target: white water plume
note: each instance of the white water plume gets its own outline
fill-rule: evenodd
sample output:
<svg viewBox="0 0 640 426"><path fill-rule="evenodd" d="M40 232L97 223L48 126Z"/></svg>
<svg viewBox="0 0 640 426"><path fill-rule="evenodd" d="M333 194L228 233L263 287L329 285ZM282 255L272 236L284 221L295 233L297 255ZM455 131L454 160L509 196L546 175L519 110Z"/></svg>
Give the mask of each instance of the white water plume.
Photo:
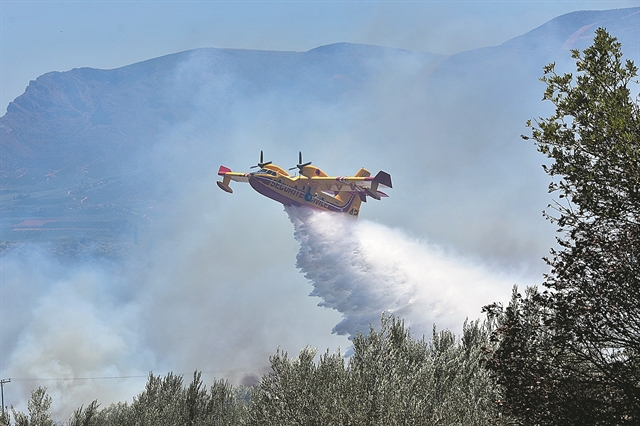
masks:
<svg viewBox="0 0 640 426"><path fill-rule="evenodd" d="M295 229L295 236L301 245L297 260L297 266L313 284L314 289L310 295L323 299L318 305L338 310L345 318L334 327L333 333L353 336L358 332L367 333L370 325L378 324L381 313L389 312L404 320L416 337L430 333L434 324L440 329L447 328L458 332L465 318L474 319L480 317L482 306L495 301L507 301L514 283L523 284L524 277L518 274L496 270L485 265L446 252L441 248L409 236L402 231L361 219L357 220L344 216L298 208L286 208Z"/></svg>

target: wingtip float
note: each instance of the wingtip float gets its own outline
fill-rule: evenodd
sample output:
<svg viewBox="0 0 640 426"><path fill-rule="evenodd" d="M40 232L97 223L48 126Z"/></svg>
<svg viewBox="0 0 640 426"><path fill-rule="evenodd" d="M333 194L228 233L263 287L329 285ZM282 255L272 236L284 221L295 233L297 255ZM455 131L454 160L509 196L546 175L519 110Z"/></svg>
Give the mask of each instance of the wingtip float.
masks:
<svg viewBox="0 0 640 426"><path fill-rule="evenodd" d="M235 172L225 166L221 166L217 174L222 177L222 181L217 181L217 185L225 192L234 193L230 186L230 181L243 182L248 182L257 192L286 206L305 206L321 210L347 214L354 217L359 215L361 202L367 202L367 196L377 200L389 196L379 189L385 187L392 188L391 175L381 170L373 178L368 170L361 168L354 176L329 176L310 162L303 163L301 151L298 164L289 170L298 169L298 174L292 176L284 169L270 162L264 162L262 150L259 163L251 168L258 168L258 171L249 173Z"/></svg>

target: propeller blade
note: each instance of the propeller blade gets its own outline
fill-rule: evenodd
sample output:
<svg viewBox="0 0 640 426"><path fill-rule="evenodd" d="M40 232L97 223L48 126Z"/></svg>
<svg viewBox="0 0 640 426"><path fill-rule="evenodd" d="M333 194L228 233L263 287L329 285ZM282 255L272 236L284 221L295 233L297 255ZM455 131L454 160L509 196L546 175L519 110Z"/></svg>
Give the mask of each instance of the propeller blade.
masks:
<svg viewBox="0 0 640 426"><path fill-rule="evenodd" d="M298 164L294 167L290 168L289 170L299 169L300 173L302 173L304 167L309 165L313 163L311 162L302 163L302 153L303 152L299 151L299 160Z"/></svg>
<svg viewBox="0 0 640 426"><path fill-rule="evenodd" d="M271 161L265 162L264 161L263 151L261 149L260 156L260 160L257 165L252 166L249 168L263 168L263 167L272 163Z"/></svg>

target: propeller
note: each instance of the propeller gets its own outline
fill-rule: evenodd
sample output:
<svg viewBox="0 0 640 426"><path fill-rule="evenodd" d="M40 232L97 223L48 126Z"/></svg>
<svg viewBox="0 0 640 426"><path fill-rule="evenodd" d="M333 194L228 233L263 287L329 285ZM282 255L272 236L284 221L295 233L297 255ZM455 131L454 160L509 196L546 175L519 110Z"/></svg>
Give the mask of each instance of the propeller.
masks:
<svg viewBox="0 0 640 426"><path fill-rule="evenodd" d="M300 173L302 173L304 167L309 165L313 163L311 162L302 163L302 153L300 150L299 155L299 160L298 164L294 167L293 167L288 170L293 170L297 168L299 169Z"/></svg>
<svg viewBox="0 0 640 426"><path fill-rule="evenodd" d="M261 149L260 156L260 160L257 165L251 166L251 168L263 168L263 167L272 163L271 161L265 162L264 161L263 156L263 152Z"/></svg>

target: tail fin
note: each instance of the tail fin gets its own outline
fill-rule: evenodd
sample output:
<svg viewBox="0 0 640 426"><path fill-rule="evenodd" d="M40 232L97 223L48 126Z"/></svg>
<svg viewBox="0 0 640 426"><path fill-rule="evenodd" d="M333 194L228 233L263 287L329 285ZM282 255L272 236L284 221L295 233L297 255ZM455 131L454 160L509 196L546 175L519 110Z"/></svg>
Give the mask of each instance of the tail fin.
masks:
<svg viewBox="0 0 640 426"><path fill-rule="evenodd" d="M391 177L388 173L383 171L379 171L376 175L373 180L374 184L376 182L381 185L387 187L392 188L392 184Z"/></svg>
<svg viewBox="0 0 640 426"><path fill-rule="evenodd" d="M366 202L366 196L363 192L341 191L336 194L336 198L341 201L348 204L348 205L345 211L349 215L357 218L359 214L361 205L362 202ZM364 168L362 168L353 176L360 177L370 177L370 172Z"/></svg>
<svg viewBox="0 0 640 426"><path fill-rule="evenodd" d="M345 212L352 216L357 217L359 214L361 203L366 201L366 196L368 195L377 200L388 196L383 192L378 190L378 186L388 187L392 187L391 175L383 171L379 171L374 178L370 178L370 172L362 167L355 175L357 177L364 177L371 181L371 188L363 188L364 192L344 191L338 192L335 196L336 198L344 203L348 204L345 208Z"/></svg>
<svg viewBox="0 0 640 426"><path fill-rule="evenodd" d="M384 187L392 188L391 176L387 173L383 171L379 171L373 179L370 188L364 188L367 195L377 200L380 200L382 196L386 196L387 195L378 191L378 186L381 185Z"/></svg>

